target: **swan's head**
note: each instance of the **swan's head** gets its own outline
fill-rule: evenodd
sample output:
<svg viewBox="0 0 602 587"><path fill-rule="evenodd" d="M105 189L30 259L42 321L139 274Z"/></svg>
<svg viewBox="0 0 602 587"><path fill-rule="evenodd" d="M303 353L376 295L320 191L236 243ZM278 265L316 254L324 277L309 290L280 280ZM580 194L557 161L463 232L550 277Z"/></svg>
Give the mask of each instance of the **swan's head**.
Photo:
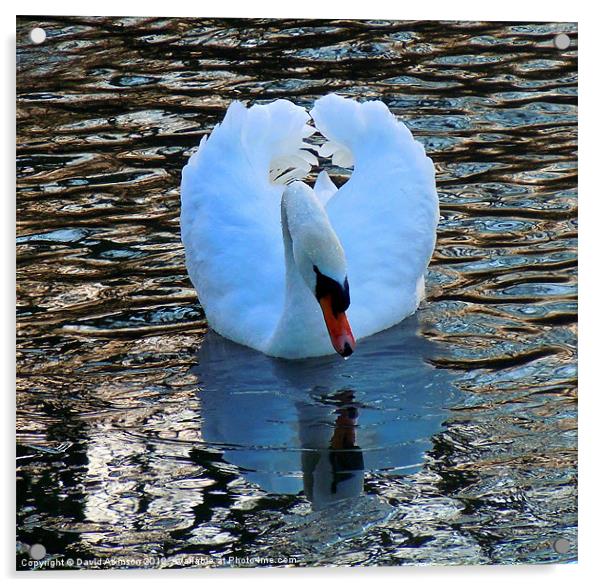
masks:
<svg viewBox="0 0 602 587"><path fill-rule="evenodd" d="M323 207L309 186L300 181L296 181L285 188L282 199L283 224L289 232L295 265L304 282L311 291L321 308L326 326L334 349L344 357L351 355L355 347L355 340L345 313L350 304L350 295L344 251Z"/></svg>

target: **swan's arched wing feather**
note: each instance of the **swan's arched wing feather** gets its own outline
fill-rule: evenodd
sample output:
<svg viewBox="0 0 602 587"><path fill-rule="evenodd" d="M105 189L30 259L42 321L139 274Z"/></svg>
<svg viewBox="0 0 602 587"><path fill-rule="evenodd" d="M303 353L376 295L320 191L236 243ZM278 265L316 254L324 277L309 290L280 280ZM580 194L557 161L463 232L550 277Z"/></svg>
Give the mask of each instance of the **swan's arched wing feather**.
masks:
<svg viewBox="0 0 602 587"><path fill-rule="evenodd" d="M424 275L434 248L439 211L433 164L420 144L414 140L409 130L379 101L360 103L331 94L317 101L311 113L318 129L330 141L330 150L345 160L351 154L355 170L350 179L327 201L327 211L345 251L352 303L347 314L357 337L364 337L389 327L414 312L420 301Z"/></svg>
<svg viewBox="0 0 602 587"><path fill-rule="evenodd" d="M325 207L332 196L336 193L338 189L329 176L326 170L322 170L317 177L314 186L314 193L323 206Z"/></svg>
<svg viewBox="0 0 602 587"><path fill-rule="evenodd" d="M283 186L269 181L270 169L283 170L297 166L302 173L308 165L298 154L304 139L312 132L307 125L308 115L304 109L283 99L264 106L256 105L249 109L239 102L231 104L223 122L216 127L208 139L203 138L198 150L190 159L183 171L181 189L181 229L188 271L212 327L221 334L237 342L258 348L274 328L283 304L284 288L284 262L280 216L280 204Z"/></svg>

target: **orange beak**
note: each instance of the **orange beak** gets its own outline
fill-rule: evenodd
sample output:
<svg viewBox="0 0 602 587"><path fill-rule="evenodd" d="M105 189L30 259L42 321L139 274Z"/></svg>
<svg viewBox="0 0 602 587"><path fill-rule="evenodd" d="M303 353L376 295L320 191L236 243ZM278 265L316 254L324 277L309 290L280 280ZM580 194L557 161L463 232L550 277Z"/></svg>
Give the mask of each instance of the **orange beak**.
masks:
<svg viewBox="0 0 602 587"><path fill-rule="evenodd" d="M350 356L353 352L356 344L351 328L344 312L334 313L331 298L328 294L319 299L320 304L333 347L341 356L346 357Z"/></svg>

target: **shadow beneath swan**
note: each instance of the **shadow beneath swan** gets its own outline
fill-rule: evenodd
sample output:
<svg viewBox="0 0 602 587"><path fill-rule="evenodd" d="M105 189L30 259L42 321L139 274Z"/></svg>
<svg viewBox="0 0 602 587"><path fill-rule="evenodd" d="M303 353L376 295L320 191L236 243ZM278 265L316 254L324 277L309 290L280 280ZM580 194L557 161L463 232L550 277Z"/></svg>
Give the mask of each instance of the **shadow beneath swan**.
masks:
<svg viewBox="0 0 602 587"><path fill-rule="evenodd" d="M432 367L426 360L437 353L437 345L417 334L418 322L415 316L392 328L362 341L347 362L336 355L297 361L275 359L227 340L212 332L208 334L198 352L198 366L193 369L200 383L201 429L203 440L222 450L226 461L240 468L243 475L269 493L296 494L303 491L316 511L345 499L362 494L365 472L386 472L390 475L417 472L434 435L440 430L448 409L459 395L452 384L453 373Z"/></svg>

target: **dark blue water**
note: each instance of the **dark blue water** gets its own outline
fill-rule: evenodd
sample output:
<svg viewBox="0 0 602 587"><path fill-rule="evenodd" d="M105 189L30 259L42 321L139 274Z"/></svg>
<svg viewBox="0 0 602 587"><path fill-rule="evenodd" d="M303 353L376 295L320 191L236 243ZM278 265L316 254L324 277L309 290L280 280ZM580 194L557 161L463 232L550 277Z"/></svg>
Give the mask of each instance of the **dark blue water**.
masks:
<svg viewBox="0 0 602 587"><path fill-rule="evenodd" d="M27 548L36 543L46 546L45 563L91 568L157 566L481 564L575 561L577 556L576 322L577 318L577 30L574 24L51 18L17 22L17 457L17 568L28 568ZM221 118L230 100L268 101L282 96L307 107L321 94L335 90L359 99L379 98L404 120L435 162L441 207L438 242L427 280L427 299L415 317L360 344L348 362L334 356L297 363L274 360L211 335L186 273L178 226L180 170L200 140ZM33 25L44 26L49 39L34 47L26 36ZM560 52L552 43L557 31L570 34L571 48ZM557 553L553 546L560 537L569 540L569 552ZM333 167L334 181L342 183L348 172Z"/></svg>

